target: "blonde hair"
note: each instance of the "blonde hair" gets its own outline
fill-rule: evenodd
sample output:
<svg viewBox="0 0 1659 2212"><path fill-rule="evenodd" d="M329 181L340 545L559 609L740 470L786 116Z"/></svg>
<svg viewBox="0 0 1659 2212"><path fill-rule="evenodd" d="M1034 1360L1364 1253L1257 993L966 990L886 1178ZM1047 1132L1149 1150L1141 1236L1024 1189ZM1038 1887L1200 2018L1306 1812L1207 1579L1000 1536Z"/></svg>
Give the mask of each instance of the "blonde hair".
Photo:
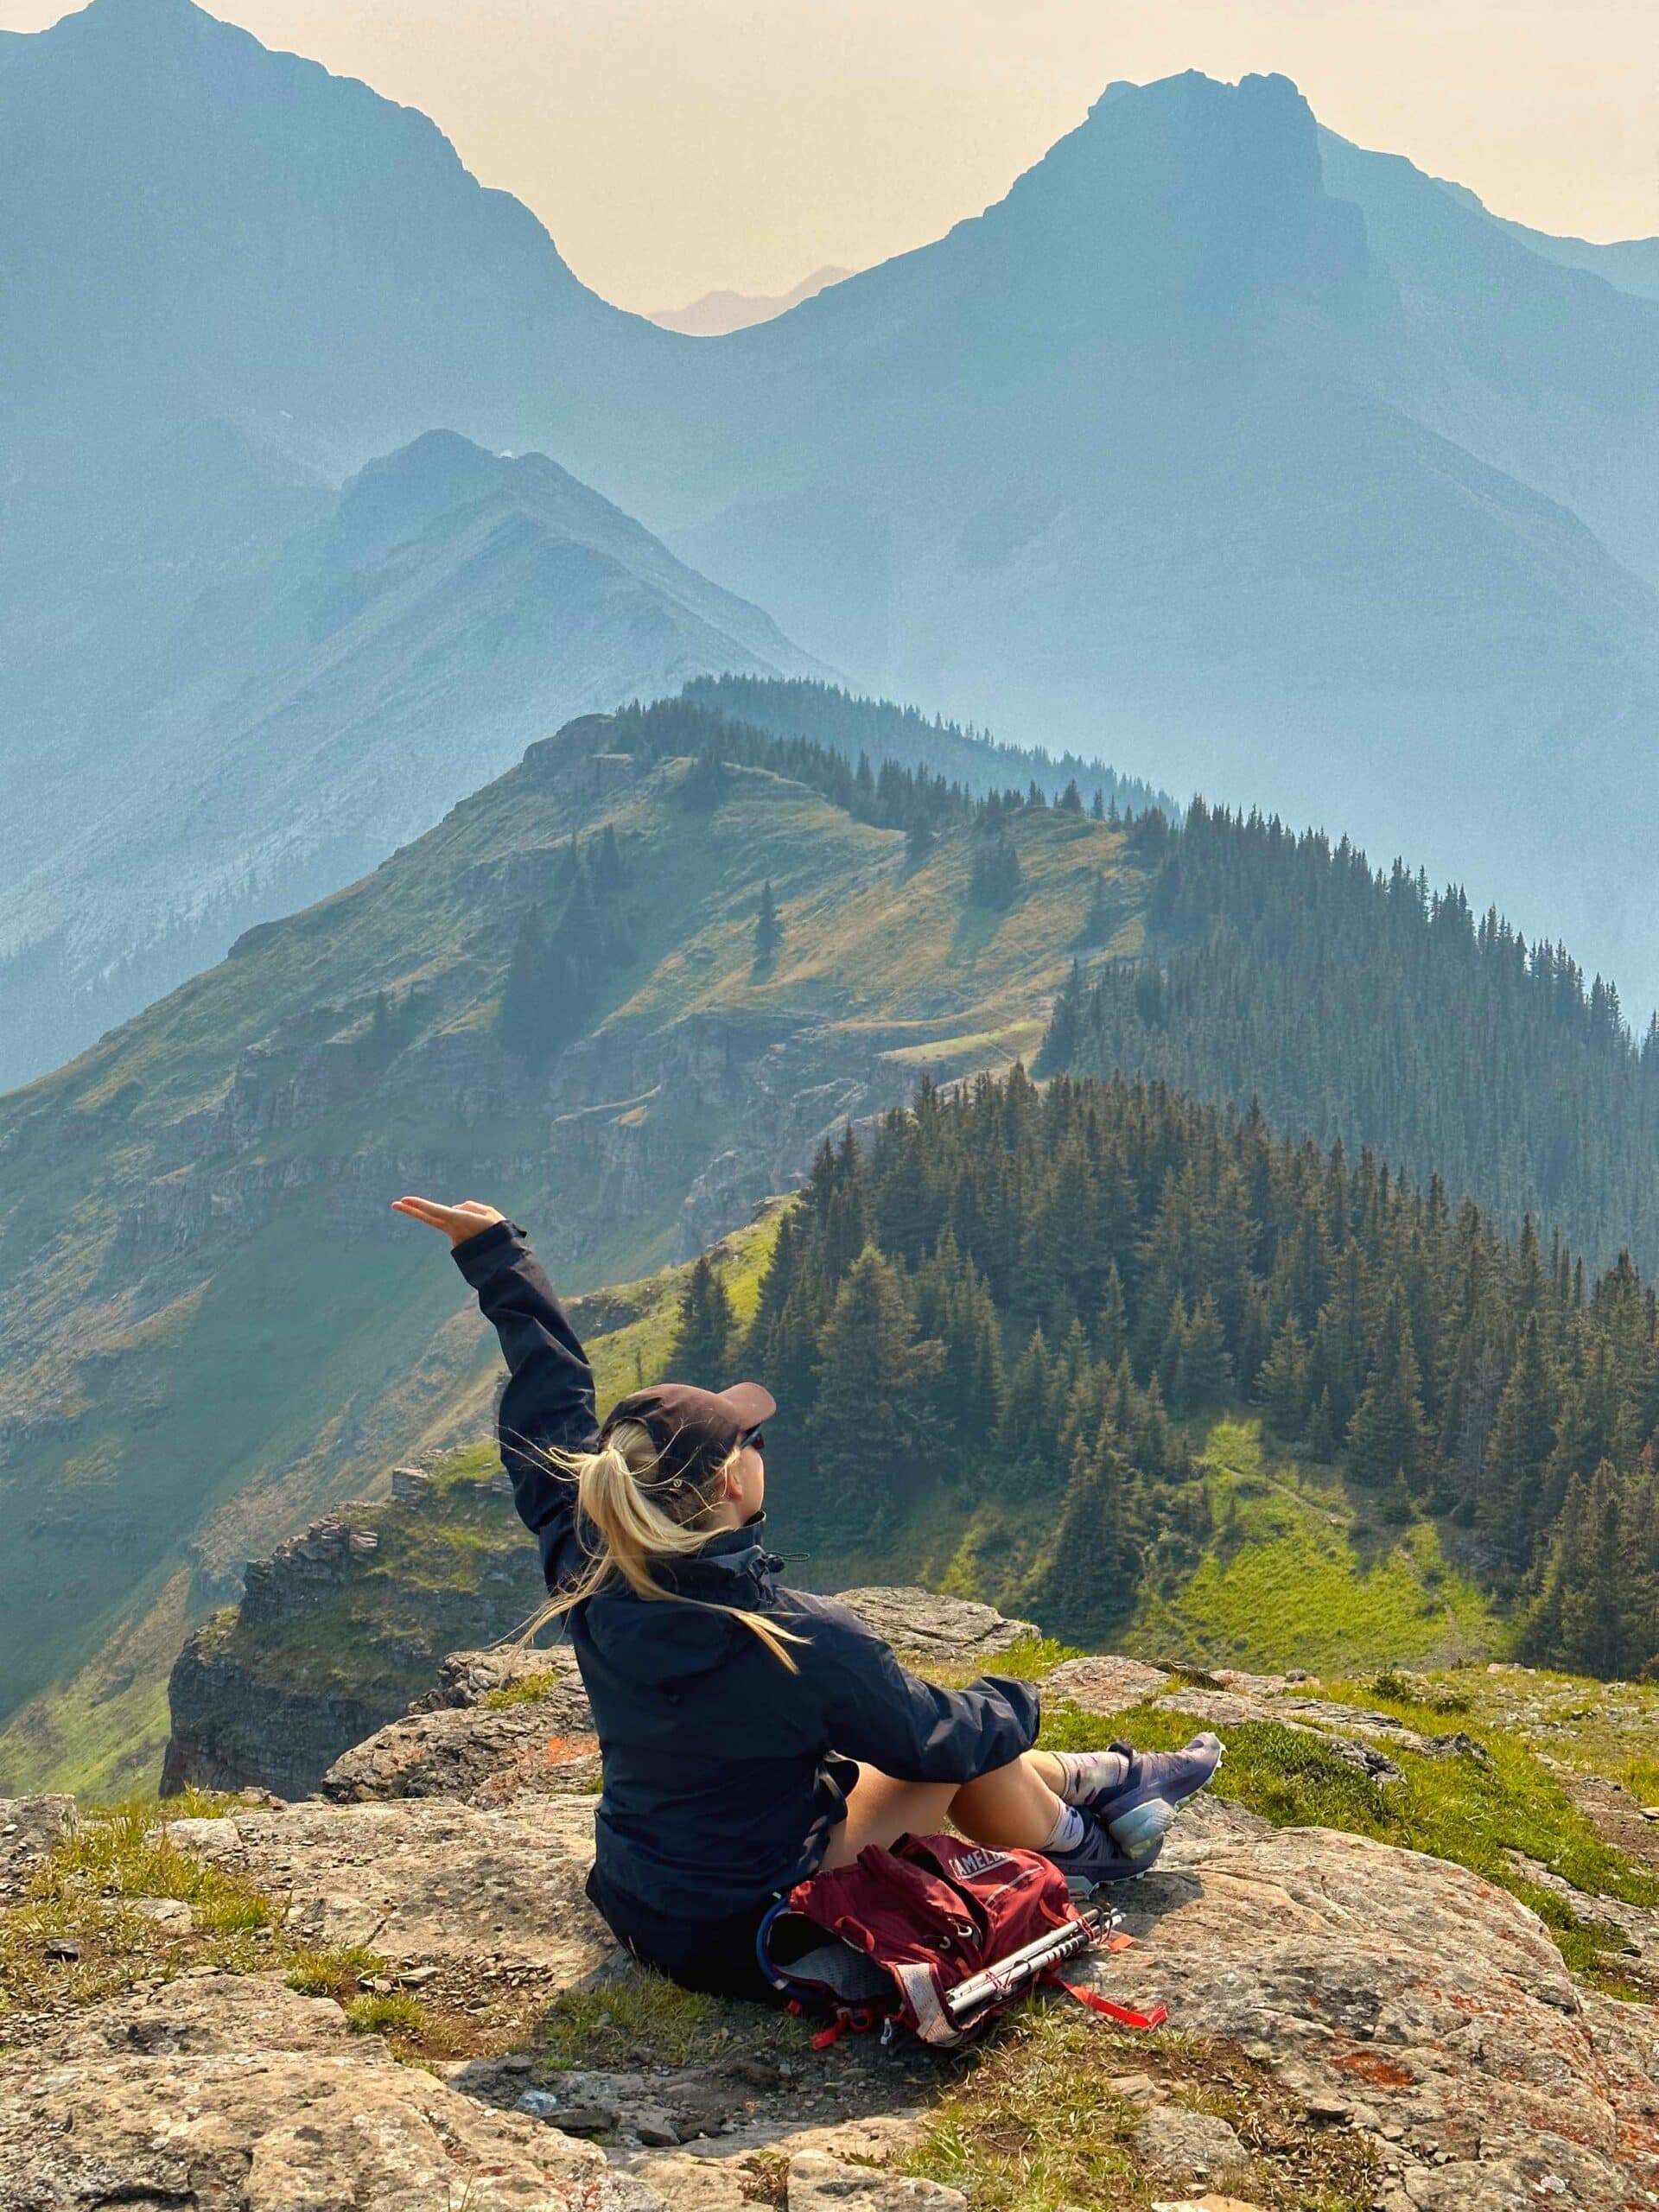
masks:
<svg viewBox="0 0 1659 2212"><path fill-rule="evenodd" d="M779 1628L757 1611L687 1597L658 1581L653 1567L657 1560L690 1557L708 1540L715 1487L741 1455L738 1446L700 1487L688 1478L660 1478L657 1449L645 1424L626 1419L615 1424L594 1452L548 1452L550 1470L575 1483L578 1511L596 1534L600 1542L578 1579L541 1607L521 1631L524 1641L618 1578L644 1600L677 1602L725 1614L743 1624L791 1673L799 1670L787 1647L806 1639Z"/></svg>

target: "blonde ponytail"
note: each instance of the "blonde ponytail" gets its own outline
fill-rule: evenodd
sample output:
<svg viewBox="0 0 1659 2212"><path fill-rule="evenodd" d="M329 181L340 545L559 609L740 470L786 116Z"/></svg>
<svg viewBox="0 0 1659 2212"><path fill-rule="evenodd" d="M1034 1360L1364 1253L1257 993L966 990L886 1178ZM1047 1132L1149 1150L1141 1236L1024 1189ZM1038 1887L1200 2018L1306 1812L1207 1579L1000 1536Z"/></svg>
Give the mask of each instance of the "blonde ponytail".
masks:
<svg viewBox="0 0 1659 2212"><path fill-rule="evenodd" d="M659 1480L656 1447L642 1422L618 1421L595 1452L549 1452L550 1471L575 1483L579 1515L596 1534L599 1544L576 1580L543 1605L520 1631L523 1642L592 1596L613 1579L620 1579L643 1600L681 1603L721 1613L742 1623L790 1672L799 1672L788 1647L806 1640L776 1626L759 1612L686 1597L657 1580L654 1561L692 1556L708 1541L712 1506L708 1493L739 1455L735 1452L718 1468L703 1491L688 1480Z"/></svg>

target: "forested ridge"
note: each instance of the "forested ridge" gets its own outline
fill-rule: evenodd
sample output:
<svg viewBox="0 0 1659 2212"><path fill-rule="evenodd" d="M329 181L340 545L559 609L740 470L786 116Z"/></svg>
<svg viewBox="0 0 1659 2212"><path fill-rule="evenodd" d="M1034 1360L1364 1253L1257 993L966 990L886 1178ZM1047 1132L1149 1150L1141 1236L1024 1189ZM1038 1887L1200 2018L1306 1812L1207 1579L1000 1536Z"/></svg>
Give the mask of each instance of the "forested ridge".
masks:
<svg viewBox="0 0 1659 2212"><path fill-rule="evenodd" d="M1457 888L1438 893L1400 864L1378 873L1352 845L1194 802L1157 866L1148 900L1148 957L1077 976L1057 1005L1039 1069L1144 1075L1242 1108L1256 1099L1275 1127L1376 1150L1454 1192L1473 1192L1507 1222L1531 1214L1561 1224L1598 1263L1629 1248L1649 1270L1659 1265L1659 1022L1633 1038L1611 982L1587 979L1563 946L1527 943L1493 912L1478 916Z"/></svg>
<svg viewBox="0 0 1659 2212"><path fill-rule="evenodd" d="M924 1084L912 1107L821 1154L799 1201L784 1218L752 1325L740 1336L714 1270L700 1265L688 1286L671 1372L759 1375L785 1409L768 1448L796 1522L889 1531L943 1497L964 1517L988 1507L1000 1521L1000 1586L1064 1633L1098 1640L1122 1624L1148 1579L1179 1578L1210 1532L1211 1503L1183 1417L1240 1400L1255 1404L1284 1445L1340 1465L1379 1524L1439 1518L1488 1586L1523 1610L1526 1648L1537 1658L1606 1672L1635 1672L1659 1653L1658 1319L1654 1294L1626 1257L1595 1277L1557 1235L1541 1242L1529 1220L1512 1240L1472 1200L1450 1207L1440 1179L1410 1185L1370 1154L1275 1135L1261 1113L1207 1106L1157 1083L1059 1077L1041 1090L1018 1070L947 1093Z"/></svg>
<svg viewBox="0 0 1659 2212"><path fill-rule="evenodd" d="M931 772L977 795L1035 784L1052 801L1073 782L1084 792L1098 789L1120 814L1138 814L1155 808L1170 817L1179 811L1171 797L1145 782L1070 752L1054 754L995 740L988 733L887 701L855 695L829 683L729 674L694 678L683 690L687 700L780 738L802 737L855 762L859 757Z"/></svg>

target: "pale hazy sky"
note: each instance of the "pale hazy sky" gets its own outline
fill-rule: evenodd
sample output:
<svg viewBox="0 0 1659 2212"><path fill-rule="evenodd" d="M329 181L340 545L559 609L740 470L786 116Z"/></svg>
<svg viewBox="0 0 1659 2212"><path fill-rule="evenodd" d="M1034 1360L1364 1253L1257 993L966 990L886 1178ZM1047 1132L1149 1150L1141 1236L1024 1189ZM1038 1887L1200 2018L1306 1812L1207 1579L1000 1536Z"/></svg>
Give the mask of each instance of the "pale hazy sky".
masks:
<svg viewBox="0 0 1659 2212"><path fill-rule="evenodd" d="M579 276L608 297L638 309L677 306L714 287L777 292L827 261L860 267L929 239L998 197L1116 77L1142 80L1193 67L1221 78L1275 69L1295 79L1324 122L1361 143L1398 152L1475 188L1494 210L1549 229L1605 238L1659 231L1659 0L217 0L212 10L431 115L481 181L514 191L542 217ZM62 0L0 0L0 29L35 29L66 12Z"/></svg>

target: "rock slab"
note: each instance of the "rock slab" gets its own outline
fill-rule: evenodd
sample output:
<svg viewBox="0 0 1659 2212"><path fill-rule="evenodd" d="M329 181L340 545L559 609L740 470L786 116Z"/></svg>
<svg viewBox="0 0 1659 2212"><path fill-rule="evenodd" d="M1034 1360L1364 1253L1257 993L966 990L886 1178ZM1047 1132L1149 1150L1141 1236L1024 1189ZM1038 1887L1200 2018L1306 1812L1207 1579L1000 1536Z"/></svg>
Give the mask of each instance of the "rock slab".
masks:
<svg viewBox="0 0 1659 2212"><path fill-rule="evenodd" d="M84 2212L102 2205L238 2209L238 2212L442 2212L464 2203L469 2212L647 2212L660 2201L639 2182L610 2175L601 2153L536 2121L486 2109L391 2056L381 2038L351 2035L340 2010L328 2000L302 1998L268 1978L189 1976L155 1993L99 2006L61 2024L10 2062L0 2081L0 2205L8 2212Z"/></svg>
<svg viewBox="0 0 1659 2212"><path fill-rule="evenodd" d="M308 1947L367 1946L398 1966L425 1961L505 1959L569 1986L609 1958L614 1945L582 1888L593 1851L594 1799L571 1798L499 1808L479 1808L442 1800L339 1806L312 1801L283 1809L171 1822L165 1833L177 1847L247 1879L264 1893L286 1904L288 1932Z"/></svg>

